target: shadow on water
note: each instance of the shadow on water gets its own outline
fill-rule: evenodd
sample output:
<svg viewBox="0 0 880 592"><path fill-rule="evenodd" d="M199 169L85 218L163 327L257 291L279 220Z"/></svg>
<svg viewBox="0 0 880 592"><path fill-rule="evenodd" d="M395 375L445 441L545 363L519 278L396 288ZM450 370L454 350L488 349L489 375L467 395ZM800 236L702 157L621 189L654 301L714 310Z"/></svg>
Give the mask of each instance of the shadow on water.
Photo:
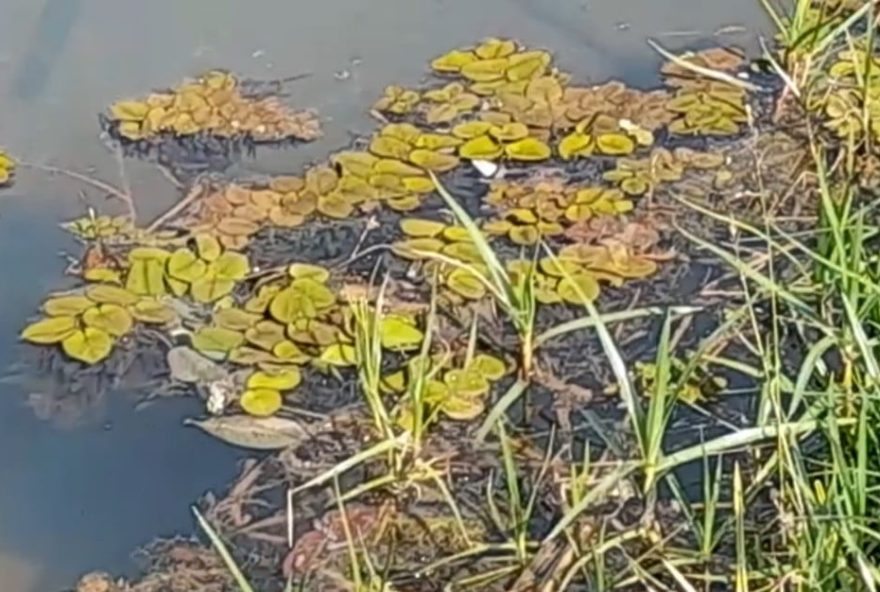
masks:
<svg viewBox="0 0 880 592"><path fill-rule="evenodd" d="M583 80L598 81L614 76L632 83L650 83L659 59L644 45L645 36L661 36L669 28L685 28L690 34L664 40L673 50L709 38L720 25L743 24L751 32L722 41L754 46L754 26L764 26L758 3L721 0L663 0L584 3L578 0L484 0L477 5L465 0L422 0L417 2L332 0L303 7L285 0L269 0L250 12L233 0L200 0L181 4L172 0L122 4L109 0L49 0L41 7L28 0L6 0L0 22L0 144L24 159L46 161L79 170L97 169L98 176L116 183L117 166L98 141L95 114L114 99L177 83L181 77L212 67L227 67L247 77L268 78L308 72L314 76L297 83L292 100L300 106L317 108L327 120L325 139L305 149L261 157L261 170L291 170L347 142L351 133L367 129L366 108L390 82L413 84L421 78L428 59L450 48L492 35L510 36L557 52L561 66ZM131 568L130 551L159 535L191 530L189 504L207 490L227 482L236 472L235 461L244 455L180 424L183 417L201 412L197 400L171 400L135 413L131 394L113 392L71 429L58 429L52 422L40 420L26 404L28 389L16 383L0 383L0 568L2 592L26 592L62 589L83 572L96 568L122 572ZM58 181L45 187L23 170L14 189L0 193L0 372L23 359L15 337L46 293L63 288L61 251L74 246L56 224L82 214L82 204L75 199L81 187ZM153 214L166 206L174 194L153 169L125 163L135 195L150 197Z"/></svg>

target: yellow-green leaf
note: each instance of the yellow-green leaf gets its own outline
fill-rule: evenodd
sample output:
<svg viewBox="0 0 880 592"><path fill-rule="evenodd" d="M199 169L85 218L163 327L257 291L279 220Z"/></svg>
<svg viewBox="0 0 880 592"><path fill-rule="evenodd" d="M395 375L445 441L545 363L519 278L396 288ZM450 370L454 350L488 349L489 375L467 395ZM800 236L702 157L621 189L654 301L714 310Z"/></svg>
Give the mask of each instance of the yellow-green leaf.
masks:
<svg viewBox="0 0 880 592"><path fill-rule="evenodd" d="M257 371L247 379L247 389L270 389L278 391L290 390L296 388L300 383L302 378L299 370L294 367L271 372L265 371Z"/></svg>
<svg viewBox="0 0 880 592"><path fill-rule="evenodd" d="M487 135L493 126L490 122L476 120L474 121L464 122L453 127L452 132L453 136L458 139L467 140Z"/></svg>
<svg viewBox="0 0 880 592"><path fill-rule="evenodd" d="M69 357L88 364L95 364L106 358L112 352L113 339L107 332L91 327L87 327L82 330L76 331L62 341L62 349Z"/></svg>
<svg viewBox="0 0 880 592"><path fill-rule="evenodd" d="M222 254L222 248L217 238L208 234L200 233L195 236L196 249L200 258L207 262L211 262L217 259Z"/></svg>
<svg viewBox="0 0 880 592"><path fill-rule="evenodd" d="M75 316L80 314L94 305L94 302L85 296L74 295L70 296L63 296L49 299L44 302L42 307L44 312L50 316Z"/></svg>
<svg viewBox="0 0 880 592"><path fill-rule="evenodd" d="M213 275L219 279L237 281L243 279L248 273L250 269L247 257L241 253L231 252L225 252L209 264L207 271L207 275Z"/></svg>
<svg viewBox="0 0 880 592"><path fill-rule="evenodd" d="M495 381L501 379L507 372L506 364L500 359L494 356L487 354L477 354L471 362L470 366L476 370L490 381Z"/></svg>
<svg viewBox="0 0 880 592"><path fill-rule="evenodd" d="M275 345L272 349L272 353L279 359L289 363L305 363L309 358L294 342L285 339Z"/></svg>
<svg viewBox="0 0 880 592"><path fill-rule="evenodd" d="M133 306L129 310L134 319L143 323L156 324L165 324L173 321L178 317L173 308L165 304L155 300L149 299L145 299L138 302Z"/></svg>
<svg viewBox="0 0 880 592"><path fill-rule="evenodd" d="M87 287L85 293L88 298L97 303L102 303L117 304L123 306L127 306L135 304L140 299L137 295L126 289L120 287L104 284L98 284Z"/></svg>
<svg viewBox="0 0 880 592"><path fill-rule="evenodd" d="M224 308L216 312L213 316L213 322L216 326L235 331L245 331L262 319L262 315L250 312L237 308L229 307L231 308Z"/></svg>
<svg viewBox="0 0 880 592"><path fill-rule="evenodd" d="M415 218L405 218L400 221L400 227L405 235L415 238L434 237L440 234L444 230L445 226L442 222L432 220Z"/></svg>
<svg viewBox="0 0 880 592"><path fill-rule="evenodd" d="M413 163L427 170L435 172L445 172L454 168L458 165L459 161L456 156L440 152L423 149L415 149L409 155L409 160Z"/></svg>
<svg viewBox="0 0 880 592"><path fill-rule="evenodd" d="M267 417L272 415L278 411L282 405L282 398L280 393L276 390L262 388L258 389L249 389L242 394L239 402L243 410L249 414L258 417Z"/></svg>
<svg viewBox="0 0 880 592"><path fill-rule="evenodd" d="M62 341L77 331L77 324L76 319L72 316L57 316L38 321L27 326L21 333L21 338L32 343L41 344L50 344L57 343Z"/></svg>
<svg viewBox="0 0 880 592"><path fill-rule="evenodd" d="M322 352L319 359L322 362L334 366L343 367L355 365L357 362L357 356L355 348L348 344L334 344L325 348Z"/></svg>
<svg viewBox="0 0 880 592"><path fill-rule="evenodd" d="M381 343L384 348L397 351L406 351L418 348L423 338L423 332L408 319L400 315L387 315L382 320L379 330Z"/></svg>
<svg viewBox="0 0 880 592"><path fill-rule="evenodd" d="M561 298L565 301L573 304L582 305L585 299L593 302L598 296L600 291L598 283L594 277L587 273L579 273L563 277L559 282L557 290Z"/></svg>
<svg viewBox="0 0 880 592"><path fill-rule="evenodd" d="M463 77L475 82L485 82L497 80L504 77L510 61L506 58L498 58L475 61L463 65L460 71Z"/></svg>
<svg viewBox="0 0 880 592"><path fill-rule="evenodd" d="M168 274L173 278L177 279L184 282L190 283L204 276L208 266L207 262L197 257L193 252L186 248L179 248L172 254L167 263Z"/></svg>
<svg viewBox="0 0 880 592"><path fill-rule="evenodd" d="M156 258L146 258L144 259L135 259L132 264L129 270L126 282L126 289L130 292L142 296L159 296L166 293L165 276L165 260Z"/></svg>
<svg viewBox="0 0 880 592"><path fill-rule="evenodd" d="M264 320L247 329L245 333L245 337L247 341L267 351L272 351L277 344L285 340L285 326L270 320Z"/></svg>
<svg viewBox="0 0 880 592"><path fill-rule="evenodd" d="M435 253L440 251L444 247L444 242L435 238L413 238L411 239L403 240L393 243L391 249L394 254L405 259L416 260L422 259L425 257L424 253Z"/></svg>
<svg viewBox="0 0 880 592"><path fill-rule="evenodd" d="M573 132L562 139L558 146L558 150L560 157L564 160L570 160L576 157L583 156L588 156L592 153L593 141L592 136L586 133L578 132Z"/></svg>
<svg viewBox="0 0 880 592"><path fill-rule="evenodd" d="M504 152L503 146L487 135L482 135L469 140L464 144L459 147L459 155L463 158L474 160L494 160L500 157Z"/></svg>
<svg viewBox="0 0 880 592"><path fill-rule="evenodd" d="M231 293L235 286L235 282L230 279L223 279L209 273L191 283L191 295L196 302L207 303L214 302Z"/></svg>
<svg viewBox="0 0 880 592"><path fill-rule="evenodd" d="M203 327L196 331L192 336L192 344L193 348L203 353L212 357L222 357L243 343L245 338L241 332L234 331L218 327Z"/></svg>
<svg viewBox="0 0 880 592"><path fill-rule="evenodd" d="M536 138L529 137L506 145L505 152L509 158L521 161L539 161L549 159L552 153L549 146Z"/></svg>
<svg viewBox="0 0 880 592"><path fill-rule="evenodd" d="M102 330L110 335L117 337L123 336L131 330L133 323L132 315L124 308L118 305L112 304L103 304L94 306L83 313L83 321L86 326Z"/></svg>
<svg viewBox="0 0 880 592"><path fill-rule="evenodd" d="M478 300L484 297L486 293L486 287L478 277L468 270L464 268L456 268L446 279L446 285L454 292L466 298L473 300Z"/></svg>
<svg viewBox="0 0 880 592"><path fill-rule="evenodd" d="M596 147L602 154L618 156L631 154L635 149L635 143L631 138L624 134L614 133L600 134L596 139Z"/></svg>
<svg viewBox="0 0 880 592"><path fill-rule="evenodd" d="M324 284L330 277L330 272L322 266L304 263L293 263L288 268L288 274L295 279L303 279L307 278Z"/></svg>

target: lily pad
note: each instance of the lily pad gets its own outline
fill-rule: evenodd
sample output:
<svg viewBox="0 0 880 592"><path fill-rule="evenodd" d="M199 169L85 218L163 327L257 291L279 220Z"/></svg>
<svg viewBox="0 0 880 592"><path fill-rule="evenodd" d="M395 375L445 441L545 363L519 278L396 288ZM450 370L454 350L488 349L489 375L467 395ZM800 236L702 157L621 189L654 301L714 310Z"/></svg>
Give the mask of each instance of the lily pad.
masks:
<svg viewBox="0 0 880 592"><path fill-rule="evenodd" d="M168 273L171 277L187 283L190 283L204 276L208 266L207 262L197 257L193 252L186 248L180 248L174 252L168 260L167 267Z"/></svg>
<svg viewBox="0 0 880 592"><path fill-rule="evenodd" d="M32 343L41 344L51 344L61 342L77 331L77 320L72 316L58 316L40 320L31 324L24 329L21 334L21 338Z"/></svg>
<svg viewBox="0 0 880 592"><path fill-rule="evenodd" d="M82 317L84 324L88 327L92 327L103 331L112 336L120 337L128 333L132 329L133 321L131 314L124 308L118 305L112 304L102 304L93 307L85 311Z"/></svg>
<svg viewBox="0 0 880 592"><path fill-rule="evenodd" d="M599 295L600 290L598 283L594 277L587 273L578 273L569 275L560 279L557 290L561 298L568 303L579 305L583 305L585 299L589 301L594 301Z"/></svg>
<svg viewBox="0 0 880 592"><path fill-rule="evenodd" d="M405 235L415 238L426 238L435 237L444 231L445 225L441 222L426 219L410 218L406 218L400 221L400 227Z"/></svg>
<svg viewBox="0 0 880 592"><path fill-rule="evenodd" d="M231 307L223 308L216 312L213 317L213 322L216 326L234 331L243 332L253 326L262 319L262 315L237 308Z"/></svg>
<svg viewBox="0 0 880 592"><path fill-rule="evenodd" d="M407 351L415 349L420 345L424 336L422 332L409 318L399 315L387 315L382 320L379 330L381 343L384 348L396 351Z"/></svg>
<svg viewBox="0 0 880 592"><path fill-rule="evenodd" d="M472 139L459 147L459 154L462 158L466 158L472 160L495 160L502 156L504 152L504 147L487 135L483 135Z"/></svg>
<svg viewBox="0 0 880 592"><path fill-rule="evenodd" d="M615 133L600 134L596 139L596 148L603 154L617 156L631 154L635 149L635 142L627 135Z"/></svg>
<svg viewBox="0 0 880 592"><path fill-rule="evenodd" d="M482 298L486 295L486 287L478 277L468 270L464 268L457 268L446 279L446 284L449 289L465 298L473 300L478 300Z"/></svg>
<svg viewBox="0 0 880 592"><path fill-rule="evenodd" d="M109 356L113 346L113 338L106 332L93 327L87 327L76 331L63 340L61 344L63 350L69 357L90 365L96 364Z"/></svg>
<svg viewBox="0 0 880 592"><path fill-rule="evenodd" d="M198 254L201 259L208 262L214 261L216 259L222 254L222 248L217 238L208 234L201 233L196 235L194 238Z"/></svg>
<svg viewBox="0 0 880 592"><path fill-rule="evenodd" d="M231 351L243 343L246 337L240 332L218 327L203 327L196 331L192 336L192 344L193 348L200 352L213 358L223 358Z"/></svg>
<svg viewBox="0 0 880 592"><path fill-rule="evenodd" d="M573 132L562 139L558 146L558 150L560 157L564 160L570 160L577 157L584 157L592 155L593 143L593 139L591 135L583 132Z"/></svg>
<svg viewBox="0 0 880 592"><path fill-rule="evenodd" d="M322 352L319 359L322 362L333 366L344 367L355 365L357 362L357 356L355 348L348 344L334 344L325 348Z"/></svg>
<svg viewBox="0 0 880 592"><path fill-rule="evenodd" d="M493 59L486 59L470 62L462 66L460 70L461 75L470 80L476 82L485 82L497 80L503 78L509 65L509 60L505 58L497 58Z"/></svg>
<svg viewBox="0 0 880 592"><path fill-rule="evenodd" d="M494 125L486 121L475 120L459 124L452 128L452 132L453 136L462 140L468 140L487 135Z"/></svg>
<svg viewBox="0 0 880 592"><path fill-rule="evenodd" d="M151 324L166 324L172 322L177 318L177 314L173 308L163 303L153 299L144 299L139 301L133 306L128 309L134 319L140 322Z"/></svg>
<svg viewBox="0 0 880 592"><path fill-rule="evenodd" d="M330 272L322 266L304 263L293 263L288 268L288 275L295 279L310 279L324 284L330 277Z"/></svg>
<svg viewBox="0 0 880 592"><path fill-rule="evenodd" d="M224 279L210 273L194 281L191 285L191 294L194 300L198 302L205 303L215 302L228 295L234 290L235 282L229 279Z"/></svg>
<svg viewBox="0 0 880 592"><path fill-rule="evenodd" d="M415 238L398 241L392 244L391 250L396 255L405 259L418 260L425 258L424 253L435 253L440 251L443 247L445 243L441 240L434 238L429 238Z"/></svg>
<svg viewBox="0 0 880 592"><path fill-rule="evenodd" d="M549 159L552 153L550 147L543 142L535 138L530 137L506 145L504 149L508 157L515 160L524 161L539 161Z"/></svg>
<svg viewBox="0 0 880 592"><path fill-rule="evenodd" d="M440 173L448 171L458 166L459 162L458 158L452 155L430 150L422 149L415 149L409 155L409 160L413 163L427 170Z"/></svg>
<svg viewBox="0 0 880 592"><path fill-rule="evenodd" d="M300 371L295 367L285 369L273 372L260 371L256 372L249 377L247 381L247 389L270 389L278 391L292 390L300 384L302 379Z"/></svg>
<svg viewBox="0 0 880 592"><path fill-rule="evenodd" d="M471 362L470 367L474 368L489 380L494 381L501 379L507 372L507 367L503 360L488 354L477 354Z"/></svg>
<svg viewBox="0 0 880 592"><path fill-rule="evenodd" d="M85 296L74 295L72 296L64 296L47 299L43 304L42 308L45 313L50 316L75 316L81 314L90 307L94 306L94 302Z"/></svg>
<svg viewBox="0 0 880 592"><path fill-rule="evenodd" d="M256 417L267 417L272 415L278 411L282 405L282 398L280 393L276 390L265 388L250 388L242 394L239 402L243 410L249 414Z"/></svg>

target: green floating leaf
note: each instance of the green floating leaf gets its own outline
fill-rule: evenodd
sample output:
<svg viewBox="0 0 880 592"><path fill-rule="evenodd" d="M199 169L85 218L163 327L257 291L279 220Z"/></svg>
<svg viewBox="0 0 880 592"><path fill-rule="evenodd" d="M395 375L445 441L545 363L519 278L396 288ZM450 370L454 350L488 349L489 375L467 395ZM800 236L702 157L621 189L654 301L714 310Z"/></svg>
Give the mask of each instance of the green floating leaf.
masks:
<svg viewBox="0 0 880 592"><path fill-rule="evenodd" d="M421 343L424 336L421 330L419 330L411 320L401 315L387 315L382 319L380 329L380 338L382 347L390 350L401 351L406 351L418 348Z"/></svg>
<svg viewBox="0 0 880 592"><path fill-rule="evenodd" d="M212 320L214 324L219 327L235 331L245 331L262 319L262 315L250 312L238 308L230 307L221 309L215 313Z"/></svg>
<svg viewBox="0 0 880 592"><path fill-rule="evenodd" d="M322 351L319 360L324 363L334 366L343 367L352 366L357 363L357 356L355 348L348 344L335 344L327 347Z"/></svg>
<svg viewBox="0 0 880 592"><path fill-rule="evenodd" d="M261 388L259 389L250 389L244 392L241 397L240 402L242 409L252 416L261 417L267 417L272 415L278 411L282 405L282 395L276 390Z"/></svg>
<svg viewBox="0 0 880 592"><path fill-rule="evenodd" d="M140 299L136 294L126 289L116 286L105 284L98 284L87 287L85 293L86 297L97 303L105 304L116 304L122 306L128 306L136 304Z"/></svg>
<svg viewBox="0 0 880 592"><path fill-rule="evenodd" d="M197 302L208 303L214 302L231 293L235 287L235 281L230 279L225 279L213 274L209 273L193 282L191 285L191 292L192 296Z"/></svg>
<svg viewBox="0 0 880 592"><path fill-rule="evenodd" d="M295 343L289 340L283 340L272 347L272 353L280 360L289 363L305 363L310 358Z"/></svg>
<svg viewBox="0 0 880 592"><path fill-rule="evenodd" d="M83 321L86 326L101 330L112 336L120 337L126 334L131 330L133 323L133 319L130 313L124 308L118 305L112 304L101 304L88 309L83 314Z"/></svg>
<svg viewBox="0 0 880 592"><path fill-rule="evenodd" d="M134 319L141 322L151 324L166 324L173 321L177 318L177 314L173 308L161 302L151 299L145 299L136 303L129 311Z"/></svg>
<svg viewBox="0 0 880 592"><path fill-rule="evenodd" d="M449 274L446 280L446 286L454 292L465 298L473 300L478 300L482 298L486 295L486 288L483 282L473 273L465 268L457 268Z"/></svg>
<svg viewBox="0 0 880 592"><path fill-rule="evenodd" d="M207 274L212 275L223 280L237 281L246 277L250 270L249 264L246 256L240 253L234 252L225 252L209 264Z"/></svg>
<svg viewBox="0 0 880 592"><path fill-rule="evenodd" d="M285 340L286 333L285 326L270 320L264 320L247 329L245 333L245 337L248 342L261 348L267 351L271 351L279 343Z"/></svg>
<svg viewBox="0 0 880 592"><path fill-rule="evenodd" d="M49 299L45 301L42 307L44 312L50 316L77 316L94 305L94 302L85 296L74 295L72 296L63 296Z"/></svg>
<svg viewBox="0 0 880 592"><path fill-rule="evenodd" d="M272 372L262 371L256 372L249 377L247 381L247 389L270 389L278 391L291 390L297 387L300 383L302 378L299 370L296 367Z"/></svg>
<svg viewBox="0 0 880 592"><path fill-rule="evenodd" d="M165 275L165 261L154 258L152 259L135 259L129 269L126 281L126 289L133 294L144 296L158 296L166 294Z"/></svg>
<svg viewBox="0 0 880 592"><path fill-rule="evenodd" d="M92 365L97 363L109 356L113 345L113 338L106 332L93 327L87 327L82 330L77 330L62 341L62 349L70 358Z"/></svg>
<svg viewBox="0 0 880 592"><path fill-rule="evenodd" d="M326 268L316 265L304 263L293 263L288 268L288 274L295 279L310 279L324 284L330 277L330 273Z"/></svg>
<svg viewBox="0 0 880 592"><path fill-rule="evenodd" d="M218 239L212 235L206 234L197 234L194 238L196 245L196 249L200 258L207 262L211 262L217 259L222 254L222 248Z"/></svg>
<svg viewBox="0 0 880 592"><path fill-rule="evenodd" d="M28 326L21 333L21 338L32 343L41 344L51 344L61 342L77 331L77 320L72 316L59 316L40 320Z"/></svg>
<svg viewBox="0 0 880 592"><path fill-rule="evenodd" d="M491 381L495 381L501 379L507 372L507 367L503 360L488 354L477 354L471 362L470 367L473 368L487 379Z"/></svg>
<svg viewBox="0 0 880 592"><path fill-rule="evenodd" d="M168 260L167 265L168 275L183 282L190 283L203 277L207 271L208 265L205 261L199 258L191 251L185 248L180 248L174 252Z"/></svg>
<svg viewBox="0 0 880 592"><path fill-rule="evenodd" d="M193 348L211 357L224 357L231 351L243 343L245 338L242 333L218 327L203 327L195 332L192 337L192 344Z"/></svg>

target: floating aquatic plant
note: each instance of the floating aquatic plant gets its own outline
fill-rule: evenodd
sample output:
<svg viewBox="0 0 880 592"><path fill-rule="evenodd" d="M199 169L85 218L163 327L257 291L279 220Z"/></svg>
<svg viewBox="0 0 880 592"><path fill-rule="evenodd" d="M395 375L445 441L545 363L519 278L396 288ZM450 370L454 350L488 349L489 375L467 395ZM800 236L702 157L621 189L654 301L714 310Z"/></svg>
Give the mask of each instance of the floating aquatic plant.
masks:
<svg viewBox="0 0 880 592"><path fill-rule="evenodd" d="M428 124L438 124L453 121L461 115L472 112L480 106L481 100L476 94L468 92L460 82L452 82L441 88L425 92L422 97L429 103L425 115L425 119Z"/></svg>
<svg viewBox="0 0 880 592"><path fill-rule="evenodd" d="M214 302L232 293L236 283L244 278L249 270L248 257L238 252L224 251L218 239L210 235L200 234L193 239L194 248L182 247L173 252L167 259L167 282L176 296L182 296L188 293L198 302L207 303Z"/></svg>
<svg viewBox="0 0 880 592"><path fill-rule="evenodd" d="M666 107L669 111L678 114L678 118L672 121L668 127L670 132L683 135L725 136L739 134L741 124L748 123L749 117L746 108L746 95L743 89L726 83L712 81L699 88L686 87L678 91L674 97L667 102Z"/></svg>
<svg viewBox="0 0 880 592"><path fill-rule="evenodd" d="M45 317L25 327L21 334L23 340L40 345L59 345L69 357L87 364L96 364L109 356L115 343L133 329L135 321L148 324L165 325L174 321L178 316L172 307L157 299L140 296L124 288L107 284L92 284L81 290L47 299L41 307Z"/></svg>
<svg viewBox="0 0 880 592"><path fill-rule="evenodd" d="M0 186L8 185L11 181L16 167L15 161L8 154L1 150L0 151Z"/></svg>
<svg viewBox="0 0 880 592"><path fill-rule="evenodd" d="M162 135L191 136L202 132L221 137L247 136L257 141L312 140L320 136L320 124L312 111L291 111L274 98L258 98L245 96L239 81L229 73L213 70L196 79L185 83L170 91L153 93L143 100L121 100L110 106L108 116L118 134L126 140L136 141Z"/></svg>
<svg viewBox="0 0 880 592"><path fill-rule="evenodd" d="M525 124L518 122L512 122L501 125L496 125L486 121L475 120L457 125L452 130L452 135L464 141L458 148L458 153L460 157L472 160L494 160L505 157L511 160L525 162L547 160L551 155L551 149L547 144L536 138L530 136L530 130Z"/></svg>
<svg viewBox="0 0 880 592"><path fill-rule="evenodd" d="M432 278L435 271L442 286L462 298L470 300L477 300L486 296L486 287L475 273L484 272L484 264L477 248L465 228L446 224L435 220L408 218L400 221L400 228L407 237L392 244L392 252L402 258L415 261L428 261L426 276Z"/></svg>
<svg viewBox="0 0 880 592"><path fill-rule="evenodd" d="M383 97L373 105L373 109L381 112L385 112L397 115L406 115L412 111L420 99L419 93L411 90L408 90L396 85L386 86L383 93Z"/></svg>

